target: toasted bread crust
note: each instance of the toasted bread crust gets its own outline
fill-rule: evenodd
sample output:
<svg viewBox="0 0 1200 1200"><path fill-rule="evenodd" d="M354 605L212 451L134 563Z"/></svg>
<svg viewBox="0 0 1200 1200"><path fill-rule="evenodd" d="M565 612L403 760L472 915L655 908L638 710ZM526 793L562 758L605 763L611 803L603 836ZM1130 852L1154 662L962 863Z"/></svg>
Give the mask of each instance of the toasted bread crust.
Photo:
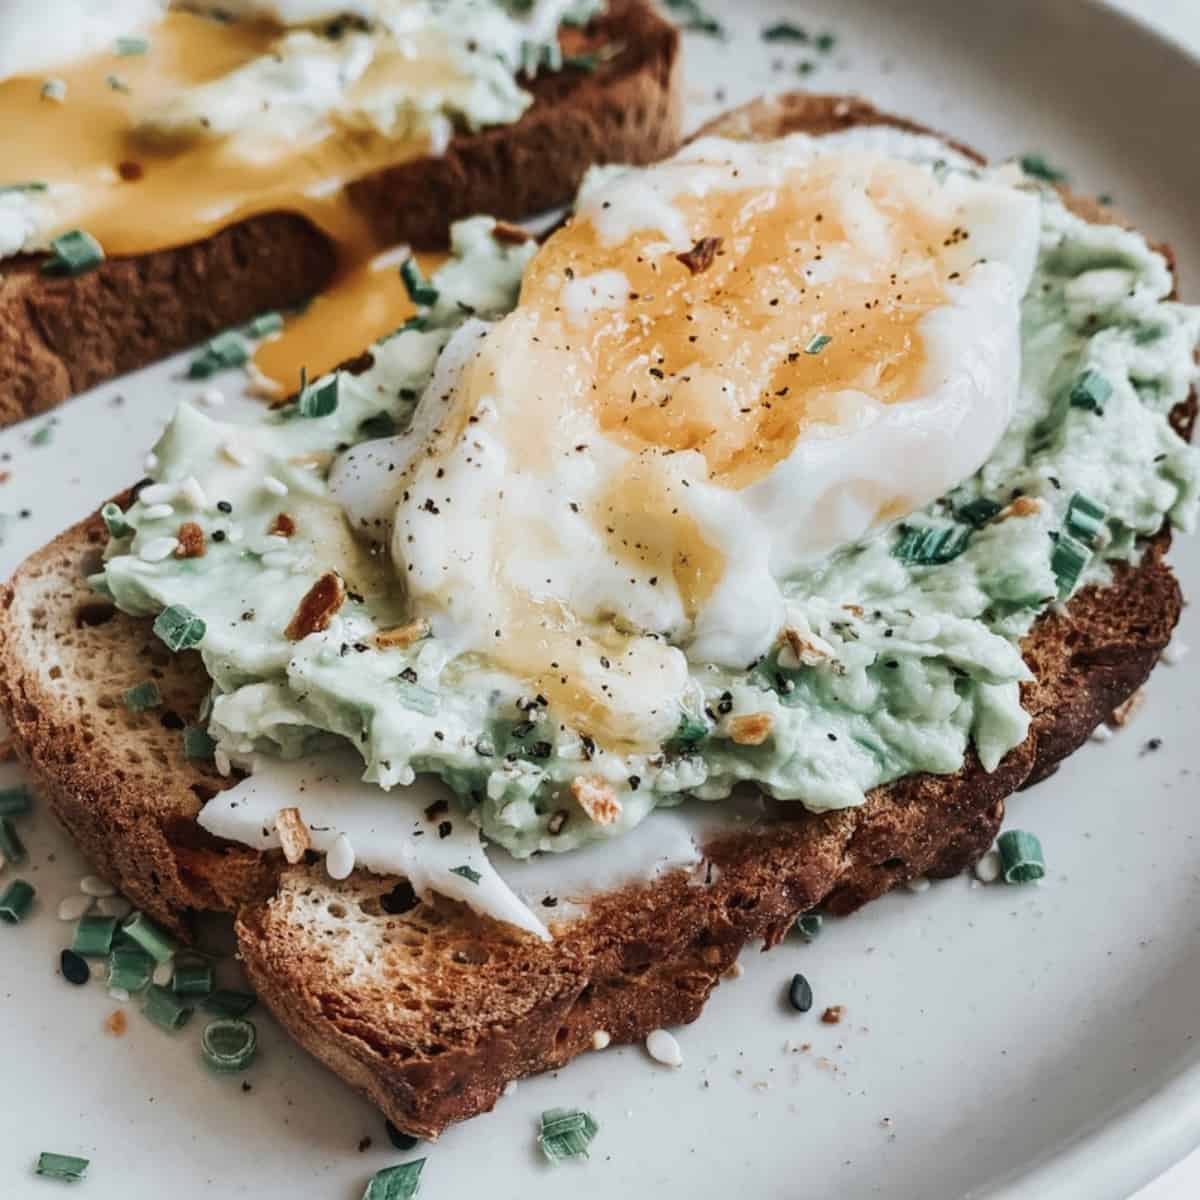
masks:
<svg viewBox="0 0 1200 1200"><path fill-rule="evenodd" d="M108 260L89 273L71 279L43 276L41 255L7 261L0 276L0 427L50 408L78 392L191 345L267 310L294 306L328 285L336 267L334 246L301 216L276 212L245 220L197 243L134 257ZM444 155L419 158L352 183L348 192L383 244L443 245L452 221L480 211L516 220L569 201L586 167L595 162L649 162L671 151L678 142L680 123L678 33L642 0L617 0L586 31L564 30L563 42L573 52L620 42L624 49L590 74L574 68L536 78L529 87L536 101L517 123L455 137Z"/></svg>
<svg viewBox="0 0 1200 1200"><path fill-rule="evenodd" d="M247 971L267 1003L294 1037L406 1129L426 1137L491 1106L509 1079L562 1064L589 1047L597 1029L619 1042L640 1040L653 1028L692 1020L747 939L778 943L798 913L818 905L845 914L906 879L961 872L984 852L1000 827L1006 795L1047 773L1148 677L1178 618L1182 596L1163 557L1170 539L1164 530L1133 567L1117 567L1111 586L1077 593L1062 613L1040 617L1022 647L1037 677L1023 697L1033 719L1030 735L989 775L972 756L953 776L915 775L874 791L862 807L818 816L776 803L769 820L751 830L714 838L704 849L714 868L711 883L699 887L682 872L590 899L585 915L556 929L556 941L546 946L443 900L391 916L379 904L396 881L360 875L335 885L317 868L280 868L279 855L257 856L206 837L190 821L200 804L191 788L221 783L187 761L151 716L102 707L76 668L103 662L109 691L144 679L147 625L114 612L104 624L78 626L72 614L89 596L79 578L80 558L103 537L92 517L28 560L0 598L0 702L39 788L88 854L144 908L181 931L191 907L227 907L241 898L238 934ZM787 97L733 113L729 127L763 135L881 121L916 129L842 97ZM310 936L313 913L354 911L354 939L373 939L372 967L343 971L336 961L340 940ZM190 716L206 686L194 655L178 655L152 667L167 702ZM1173 415L1180 432L1190 433L1196 396Z"/></svg>

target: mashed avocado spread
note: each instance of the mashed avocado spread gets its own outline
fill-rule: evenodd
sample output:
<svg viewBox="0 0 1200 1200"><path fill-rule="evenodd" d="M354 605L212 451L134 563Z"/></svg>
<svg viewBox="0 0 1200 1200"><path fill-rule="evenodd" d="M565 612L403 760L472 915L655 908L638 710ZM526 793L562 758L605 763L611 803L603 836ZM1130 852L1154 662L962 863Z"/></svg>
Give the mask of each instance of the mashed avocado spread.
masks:
<svg viewBox="0 0 1200 1200"><path fill-rule="evenodd" d="M429 637L407 609L387 547L352 533L326 482L331 462L345 448L407 428L451 333L468 319L492 320L511 310L534 246L494 238L491 218L456 225L451 258L431 281L437 301L373 350L370 369L317 382L287 408L229 413L183 403L156 448L160 468L126 513L107 511L111 539L104 573L94 581L126 612L186 621L214 684L205 716L221 765L257 751L295 757L344 738L362 754L366 779L389 789L428 771L444 778L487 836L517 854L566 849L632 828L656 805L725 797L743 779L817 812L860 804L867 790L912 772L955 772L971 746L989 771L1027 734L1019 684L1030 678L1019 643L1039 614L1139 555L1139 542L1167 521L1188 530L1196 513L1200 458L1173 430L1167 417L1192 386L1200 312L1169 300L1173 285L1167 262L1136 233L1082 221L1043 188L1038 266L1022 306L1022 384L1014 419L983 469L930 507L787 580L788 636L772 654L737 671L693 662L674 737L652 753L612 752L564 723L521 681ZM306 634L293 624L302 602L331 571L345 583L326 627ZM620 816L605 825L589 815L588 796L570 787L581 776L606 783L620 802ZM756 740L754 725L765 713L769 734Z"/></svg>

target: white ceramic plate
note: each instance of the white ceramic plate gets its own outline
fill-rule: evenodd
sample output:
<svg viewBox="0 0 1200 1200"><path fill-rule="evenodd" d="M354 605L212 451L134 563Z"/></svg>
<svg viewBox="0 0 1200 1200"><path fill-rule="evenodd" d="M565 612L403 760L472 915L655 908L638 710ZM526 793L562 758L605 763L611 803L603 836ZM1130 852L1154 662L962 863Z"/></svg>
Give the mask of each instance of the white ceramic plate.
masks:
<svg viewBox="0 0 1200 1200"><path fill-rule="evenodd" d="M701 1022L678 1033L686 1061L680 1070L657 1066L636 1046L588 1056L561 1074L525 1082L491 1114L450 1132L428 1155L423 1194L431 1200L556 1196L757 1197L1124 1197L1200 1141L1200 811L1195 738L1198 689L1192 661L1157 672L1138 720L1108 745L1090 745L1050 781L1012 800L1010 821L1040 834L1051 869L1043 886L1019 889L949 880L918 896L902 891L831 927L817 944L745 956L745 977L722 985ZM84 1154L94 1161L82 1194L98 1200L150 1197L351 1200L374 1170L405 1157L388 1148L379 1116L259 1017L264 1047L247 1080L211 1078L200 1066L195 1025L173 1038L148 1025L130 1005L128 1034L117 1040L101 1029L114 1005L100 984L72 989L56 973L66 929L53 912L85 867L66 839L42 814L24 825L41 902L34 920L0 932L0 1196L17 1200L54 1193L29 1172L39 1149ZM838 34L838 44L809 81L818 90L853 91L954 133L996 156L1036 149L1068 167L1081 190L1111 192L1144 229L1175 243L1188 295L1200 298L1199 159L1194 143L1200 64L1110 10L1081 3L837 0L788 5L744 0L720 12L735 32L729 45L688 37L693 121L764 90L795 86L798 51L762 45L757 31L780 17ZM0 510L9 513L0 559L3 571L140 472L141 459L175 400L189 392L176 361L97 390L60 410L49 445L30 445L45 418L0 435ZM551 1105L585 1105L603 1126L589 1164L548 1168L533 1149L537 1113ZM807 1017L788 1011L782 992L797 969L811 979L818 1005ZM1186 588L1200 596L1200 544L1182 541L1173 556ZM846 1006L841 1026L822 1026L815 1016L828 1003ZM1200 618L1187 612L1180 637L1200 644Z"/></svg>

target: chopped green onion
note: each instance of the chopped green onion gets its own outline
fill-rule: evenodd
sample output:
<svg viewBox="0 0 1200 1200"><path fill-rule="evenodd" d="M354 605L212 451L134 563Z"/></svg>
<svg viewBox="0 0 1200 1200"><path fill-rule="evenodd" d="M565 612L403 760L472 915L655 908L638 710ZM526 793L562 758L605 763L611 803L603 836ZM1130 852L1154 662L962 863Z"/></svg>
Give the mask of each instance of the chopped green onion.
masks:
<svg viewBox="0 0 1200 1200"><path fill-rule="evenodd" d="M94 268L104 261L104 253L99 243L89 234L82 230L76 229L60 235L51 241L51 254L42 265L42 273L75 276Z"/></svg>
<svg viewBox="0 0 1200 1200"><path fill-rule="evenodd" d="M810 942L816 939L822 931L823 923L823 917L821 913L803 913L796 919L795 930L805 941Z"/></svg>
<svg viewBox="0 0 1200 1200"><path fill-rule="evenodd" d="M29 438L29 443L34 446L43 446L51 443L54 435L54 423L52 421L38 429L31 434Z"/></svg>
<svg viewBox="0 0 1200 1200"><path fill-rule="evenodd" d="M214 969L208 962L176 966L172 981L172 989L177 995L206 996L212 993L214 984Z"/></svg>
<svg viewBox="0 0 1200 1200"><path fill-rule="evenodd" d="M179 1030L190 1019L193 1010L179 1001L173 992L161 986L152 984L147 991L142 1011L147 1018L164 1029L171 1031Z"/></svg>
<svg viewBox="0 0 1200 1200"><path fill-rule="evenodd" d="M270 311L259 315L249 322L246 328L247 334L257 339L281 331L284 325L284 317L277 311Z"/></svg>
<svg viewBox="0 0 1200 1200"><path fill-rule="evenodd" d="M159 964L166 962L174 956L179 948L177 941L142 912L136 911L127 918L122 926L122 933L138 945Z"/></svg>
<svg viewBox="0 0 1200 1200"><path fill-rule="evenodd" d="M691 746L704 738L709 733L709 727L705 721L684 711L671 741L687 746Z"/></svg>
<svg viewBox="0 0 1200 1200"><path fill-rule="evenodd" d="M1058 535L1051 556L1051 568L1057 580L1059 598L1065 598L1072 592L1091 556L1090 549L1065 532Z"/></svg>
<svg viewBox="0 0 1200 1200"><path fill-rule="evenodd" d="M194 725L187 725L183 732L183 740L185 757L192 760L207 761L213 759L216 743L204 728Z"/></svg>
<svg viewBox="0 0 1200 1200"><path fill-rule="evenodd" d="M49 1152L42 1152L39 1156L35 1173L44 1177L71 1182L78 1182L82 1180L89 1165L89 1159Z"/></svg>
<svg viewBox="0 0 1200 1200"><path fill-rule="evenodd" d="M257 1045L257 1032L253 1022L235 1018L220 1018L206 1025L201 1036L201 1046L203 1057L211 1069L219 1073L233 1073L246 1069L255 1056Z"/></svg>
<svg viewBox="0 0 1200 1200"><path fill-rule="evenodd" d="M1051 183L1062 183L1067 181L1068 175L1063 171L1051 165L1041 154L1029 153L1022 156L1019 161L1024 172L1030 176Z"/></svg>
<svg viewBox="0 0 1200 1200"><path fill-rule="evenodd" d="M784 21L763 29L761 36L765 42L777 42L808 43L810 39L808 32L797 25Z"/></svg>
<svg viewBox="0 0 1200 1200"><path fill-rule="evenodd" d="M0 920L8 924L19 924L28 913L36 893L34 887L23 879L14 879L6 887L0 897Z"/></svg>
<svg viewBox="0 0 1200 1200"><path fill-rule="evenodd" d="M200 1003L206 1011L222 1017L231 1018L242 1017L254 1007L258 999L254 993L230 989L219 989L206 996Z"/></svg>
<svg viewBox="0 0 1200 1200"><path fill-rule="evenodd" d="M818 35L814 40L814 45L817 50L822 53L828 53L835 47L837 38L832 33L826 32Z"/></svg>
<svg viewBox="0 0 1200 1200"><path fill-rule="evenodd" d="M297 400L297 407L300 416L308 418L320 418L330 415L337 409L339 400L339 375L333 374L324 380L310 385L302 383L302 387Z"/></svg>
<svg viewBox="0 0 1200 1200"><path fill-rule="evenodd" d="M23 843L7 816L0 816L0 854L7 862L17 864L24 862L28 856Z"/></svg>
<svg viewBox="0 0 1200 1200"><path fill-rule="evenodd" d="M52 78L44 81L41 88L40 93L42 99L60 103L64 101L67 94L67 83L61 79Z"/></svg>
<svg viewBox="0 0 1200 1200"><path fill-rule="evenodd" d="M138 56L146 54L150 46L148 39L140 36L121 36L116 39L116 53L121 56Z"/></svg>
<svg viewBox="0 0 1200 1200"><path fill-rule="evenodd" d="M478 884L483 876L468 865L462 865L450 869L450 873L455 874L467 880L473 884Z"/></svg>
<svg viewBox="0 0 1200 1200"><path fill-rule="evenodd" d="M101 508L100 515L110 535L115 538L127 537L135 532L135 528L126 521L124 513L116 503L108 502Z"/></svg>
<svg viewBox="0 0 1200 1200"><path fill-rule="evenodd" d="M226 330L209 340L202 349L200 355L189 364L188 376L196 380L206 378L221 370L244 365L250 358L249 350L244 340L236 330Z"/></svg>
<svg viewBox="0 0 1200 1200"><path fill-rule="evenodd" d="M1065 519L1065 528L1070 535L1090 548L1094 548L1097 540L1104 529L1107 510L1082 493L1075 493L1070 499Z"/></svg>
<svg viewBox="0 0 1200 1200"><path fill-rule="evenodd" d="M806 344L804 352L809 355L816 355L821 353L824 349L832 340L831 336L823 334L817 334Z"/></svg>
<svg viewBox="0 0 1200 1200"><path fill-rule="evenodd" d="M118 918L98 915L86 915L78 921L73 942L71 948L74 953L86 958L99 958L106 957L112 952L114 936L117 930Z"/></svg>
<svg viewBox="0 0 1200 1200"><path fill-rule="evenodd" d="M376 1173L369 1182L361 1200L410 1200L418 1194L421 1174L427 1159L422 1158L406 1163L383 1169Z"/></svg>
<svg viewBox="0 0 1200 1200"><path fill-rule="evenodd" d="M555 1163L574 1157L588 1157L588 1148L599 1129L598 1124L590 1114L583 1111L555 1108L542 1112L538 1144L546 1158Z"/></svg>
<svg viewBox="0 0 1200 1200"><path fill-rule="evenodd" d="M680 15L682 28L688 31L698 32L713 36L724 37L724 29L718 20L703 9L698 0L664 0L668 9Z"/></svg>
<svg viewBox="0 0 1200 1200"><path fill-rule="evenodd" d="M1072 407L1093 411L1099 415L1103 415L1105 404L1112 395L1112 385L1105 376L1093 369L1088 369L1081 374L1075 382L1069 394L1069 402Z"/></svg>
<svg viewBox="0 0 1200 1200"><path fill-rule="evenodd" d="M397 692L399 701L403 706L414 710L428 716L434 715L438 710L438 698L436 693L401 678L397 678L390 681Z"/></svg>
<svg viewBox="0 0 1200 1200"><path fill-rule="evenodd" d="M426 306L435 304L438 299L438 290L425 280L420 267L416 259L411 257L404 261L400 268L400 275L410 299L416 304Z"/></svg>
<svg viewBox="0 0 1200 1200"><path fill-rule="evenodd" d="M202 619L182 605L171 605L160 613L153 623L153 631L173 652L196 647L203 639L206 632L206 624Z"/></svg>
<svg viewBox="0 0 1200 1200"><path fill-rule="evenodd" d="M1035 835L1019 830L1010 830L1001 834L995 844L1001 860L1002 875L1006 883L1019 884L1041 880L1045 874L1044 858L1039 839Z"/></svg>
<svg viewBox="0 0 1200 1200"><path fill-rule="evenodd" d="M27 785L19 785L12 788L0 789L0 817L26 815L32 810L32 795Z"/></svg>
<svg viewBox="0 0 1200 1200"><path fill-rule="evenodd" d="M964 504L955 510L955 516L960 520L976 528L980 528L1002 511L1003 506L994 500L984 497L980 497Z"/></svg>
<svg viewBox="0 0 1200 1200"><path fill-rule="evenodd" d="M126 708L133 712L142 712L161 706L162 698L157 684L154 680L149 680L126 689L122 694L122 700Z"/></svg>
<svg viewBox="0 0 1200 1200"><path fill-rule="evenodd" d="M901 561L912 565L923 566L946 564L962 554L970 540L971 530L965 527L948 526L940 528L905 527L899 540L893 548L893 555Z"/></svg>
<svg viewBox="0 0 1200 1200"><path fill-rule="evenodd" d="M0 195L19 193L40 192L44 192L48 190L48 184L43 181L31 181L4 185L0 186Z"/></svg>
<svg viewBox="0 0 1200 1200"><path fill-rule="evenodd" d="M155 964L153 959L137 946L119 945L114 947L109 957L109 987L121 988L131 993L140 991L151 983Z"/></svg>

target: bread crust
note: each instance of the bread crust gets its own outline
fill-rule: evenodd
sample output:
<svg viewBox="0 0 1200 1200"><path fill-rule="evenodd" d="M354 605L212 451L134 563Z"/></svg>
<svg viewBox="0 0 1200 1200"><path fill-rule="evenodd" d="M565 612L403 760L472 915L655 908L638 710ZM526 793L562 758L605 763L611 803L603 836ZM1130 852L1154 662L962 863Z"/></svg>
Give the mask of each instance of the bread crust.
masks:
<svg viewBox="0 0 1200 1200"><path fill-rule="evenodd" d="M77 278L42 275L43 256L24 256L4 262L0 274L0 427L49 409L78 392L166 356L266 311L296 306L329 284L336 266L334 245L305 219L291 213L270 213L237 223L209 238L174 249L107 261ZM620 42L624 49L591 73L571 68L530 82L535 104L515 123L455 137L443 155L422 157L366 177L348 186L349 196L383 245L444 246L451 222L479 211L517 220L570 201L584 170L594 162L650 162L672 151L678 143L681 115L678 33L642 0L617 0L584 31L564 30L563 41L571 53Z"/></svg>
<svg viewBox="0 0 1200 1200"><path fill-rule="evenodd" d="M75 619L79 604L96 603L80 581L80 559L103 543L102 525L92 516L27 561L0 596L0 702L39 790L86 852L140 906L184 934L188 909L239 906L238 935L246 970L269 1007L298 1041L381 1108L396 1125L424 1137L491 1107L509 1079L567 1063L602 1029L615 1042L635 1042L657 1027L691 1021L748 939L776 945L799 913L817 905L842 915L912 877L951 875L969 867L993 842L1010 793L1049 772L1146 679L1170 637L1183 601L1164 556L1170 540L1165 530L1148 544L1137 566L1117 566L1111 586L1081 590L1060 612L1041 616L1022 645L1036 678L1022 698L1033 719L1028 737L989 775L971 754L960 771L948 776L914 775L875 790L862 807L817 815L777 802L754 829L712 838L703 849L714 870L704 887L682 871L590 899L584 916L562 925L548 946L442 899L399 913L385 911L381 899L397 882L359 874L335 884L317 867L283 867L279 854L259 856L207 836L191 820L201 804L193 789L224 786L212 773L182 758L178 735L160 736L155 717L102 706L95 686L60 668L102 663L109 694L153 674L171 708L190 718L207 686L195 654L153 657L148 624L113 611L98 625ZM796 129L824 130L872 122L919 128L842 97L792 96L748 105L727 118L728 128L769 138ZM312 936L313 923L331 910L348 920L331 936ZM1188 437L1196 412L1195 394L1172 415L1177 428ZM372 954L344 960L343 954L368 943Z"/></svg>

